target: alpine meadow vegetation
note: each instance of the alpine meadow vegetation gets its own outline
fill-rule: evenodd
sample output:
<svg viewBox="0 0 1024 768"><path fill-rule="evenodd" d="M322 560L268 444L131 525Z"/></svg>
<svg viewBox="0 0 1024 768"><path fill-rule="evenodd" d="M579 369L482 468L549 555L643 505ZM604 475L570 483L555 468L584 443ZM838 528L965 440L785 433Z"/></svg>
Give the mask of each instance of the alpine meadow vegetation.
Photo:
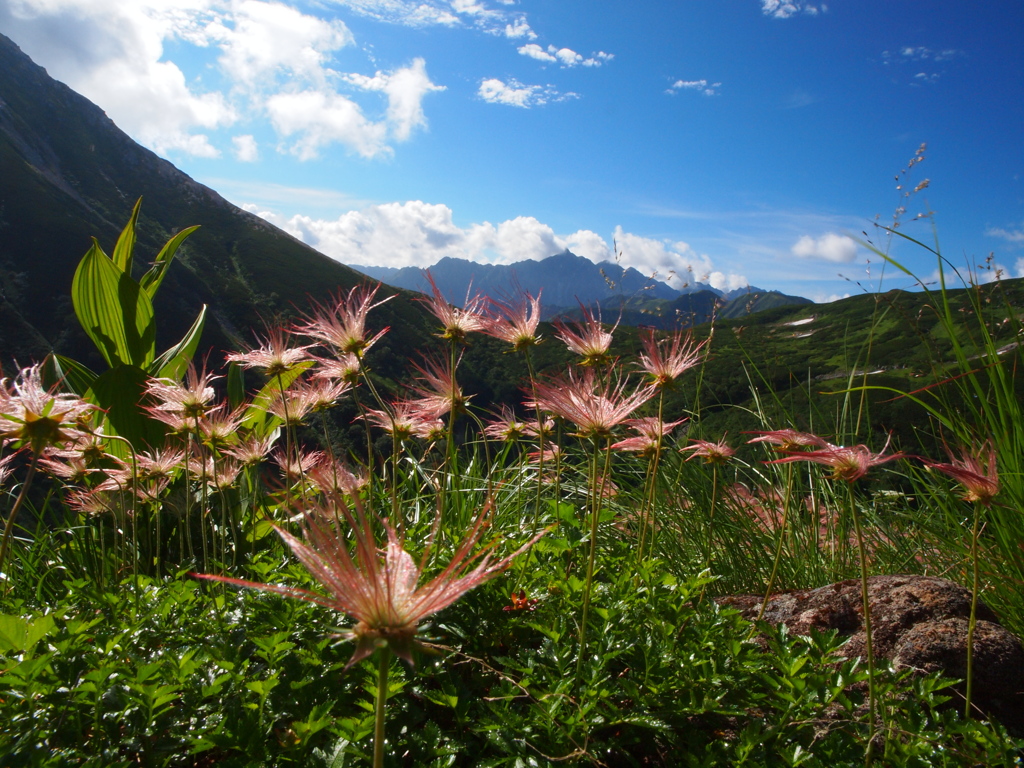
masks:
<svg viewBox="0 0 1024 768"><path fill-rule="evenodd" d="M1020 310L993 285L964 279L969 313L955 312L946 280L957 273L934 247L940 286L926 289L943 341L922 337L931 367L928 383L904 391L855 374L870 364L870 343L856 354L830 420L789 409L753 365L746 371L756 404L746 414L757 429L727 433L709 417L707 367L719 341L712 331L642 332L625 352L613 342L623 331L584 306L581 322L540 326L540 295L492 301L475 294L453 308L436 288L422 300L438 342L412 358L401 381L374 370L389 329L374 324L379 286L360 284L220 360L194 361L206 309L179 343L157 355L153 296L189 228L173 237L139 281L132 276L136 206L110 257L95 242L78 267L73 290L76 314L110 368L99 374L57 355L0 380L0 719L0 763L9 766L642 766L1019 766L1024 742L978 708L972 655L979 599L994 609L1012 632L1024 633L1024 421L1020 397L1020 343ZM872 656L869 620L866 659L846 659L836 634L796 635L719 605L720 595L755 594L765 607L772 593L858 578L867 619L867 578L884 573L943 575L972 590L966 681L894 667ZM476 400L464 362L484 336L501 344L526 372L491 413ZM922 449L873 432L864 412L879 393L919 408L946 456L920 457ZM356 418L341 441L330 412L343 403ZM559 344L573 361L561 369L540 353ZM912 240L896 225L884 237ZM867 244L898 270L885 248Z"/></svg>

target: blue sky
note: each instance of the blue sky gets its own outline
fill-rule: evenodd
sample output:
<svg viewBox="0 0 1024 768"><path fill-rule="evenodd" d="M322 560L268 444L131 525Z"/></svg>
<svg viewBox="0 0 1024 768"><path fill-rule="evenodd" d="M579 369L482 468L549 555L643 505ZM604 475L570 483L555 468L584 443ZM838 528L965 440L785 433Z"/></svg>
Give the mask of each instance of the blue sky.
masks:
<svg viewBox="0 0 1024 768"><path fill-rule="evenodd" d="M637 3L536 0L0 0L0 29L58 79L97 102L124 130L202 182L344 263L429 266L445 255L502 263L548 256L565 248L598 261L612 257L675 284L695 279L728 289L748 283L824 300L857 292L913 285L855 242L864 230L883 245L871 222L889 223L902 205L901 230L932 243L933 221L944 253L956 267L991 262L1007 276L1024 276L1024 5L1018 0L979 3L899 0L681 0ZM937 265L923 250L897 243L890 252L925 280ZM923 143L923 161L901 174Z"/></svg>

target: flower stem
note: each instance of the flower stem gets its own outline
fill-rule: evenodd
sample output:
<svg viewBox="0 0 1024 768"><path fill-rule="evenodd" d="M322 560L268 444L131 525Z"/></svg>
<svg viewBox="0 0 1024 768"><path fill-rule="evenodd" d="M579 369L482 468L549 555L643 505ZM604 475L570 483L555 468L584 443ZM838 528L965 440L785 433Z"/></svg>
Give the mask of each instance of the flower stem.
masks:
<svg viewBox="0 0 1024 768"><path fill-rule="evenodd" d="M791 498L793 477L793 464L786 464L786 490L783 502L783 514L778 535L779 536L772 569L767 585L765 596L755 622L759 622L763 617L773 590L786 534L789 510Z"/></svg>
<svg viewBox="0 0 1024 768"><path fill-rule="evenodd" d="M593 457L591 466L592 474L592 492L589 555L584 589L582 613L580 632L580 648L577 666L577 679L579 675L586 649L586 633L596 560L598 527L606 481L609 468L611 452L610 447L610 438L607 442L604 467L599 475L598 471L600 451L598 442L595 437Z"/></svg>
<svg viewBox="0 0 1024 768"><path fill-rule="evenodd" d="M4 563L10 547L10 543L13 536L14 521L27 494L28 489L35 474L39 456L39 452L34 452L29 466L27 475L17 498L7 518L0 547L0 572L4 567ZM8 578L7 582L9 586L12 580Z"/></svg>
<svg viewBox="0 0 1024 768"><path fill-rule="evenodd" d="M379 650L379 660L377 690L375 709L374 748L373 768L383 768L384 762L385 730L385 716L388 693L388 681L391 658L390 650L386 647Z"/></svg>
<svg viewBox="0 0 1024 768"><path fill-rule="evenodd" d="M865 767L869 768L873 763L873 754L876 723L876 677L872 641L872 630L868 590L868 563L860 519L854 498L852 484L849 488L850 511L854 525L860 563L862 607L864 617L865 635L865 652L867 657L868 671L869 718L868 743L865 755Z"/></svg>
<svg viewBox="0 0 1024 768"><path fill-rule="evenodd" d="M980 585L978 551L978 543L980 531L981 503L976 501L972 533L971 553L972 565L972 596L967 639L967 661L965 704L964 717L970 719L973 684L974 639L976 627L976 616Z"/></svg>

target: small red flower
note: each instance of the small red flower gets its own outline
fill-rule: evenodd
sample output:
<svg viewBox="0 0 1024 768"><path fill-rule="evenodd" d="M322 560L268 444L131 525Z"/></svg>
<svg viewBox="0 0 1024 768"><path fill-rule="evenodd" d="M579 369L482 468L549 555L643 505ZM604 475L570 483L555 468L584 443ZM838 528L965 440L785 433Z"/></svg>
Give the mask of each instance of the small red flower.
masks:
<svg viewBox="0 0 1024 768"><path fill-rule="evenodd" d="M540 599L528 599L527 594L525 590L520 590L517 592L513 592L510 596L511 604L503 607L503 611L517 611L521 610L530 611L534 611Z"/></svg>

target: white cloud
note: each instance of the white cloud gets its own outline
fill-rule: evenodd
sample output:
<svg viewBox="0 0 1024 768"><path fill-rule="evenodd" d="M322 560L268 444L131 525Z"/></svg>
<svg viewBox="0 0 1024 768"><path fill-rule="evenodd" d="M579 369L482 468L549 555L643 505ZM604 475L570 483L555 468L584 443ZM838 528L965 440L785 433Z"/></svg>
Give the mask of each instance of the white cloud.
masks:
<svg viewBox="0 0 1024 768"><path fill-rule="evenodd" d="M791 252L798 257L819 259L833 263L849 263L855 260L857 252L857 244L851 237L830 232L817 239L807 235L802 236L792 247Z"/></svg>
<svg viewBox="0 0 1024 768"><path fill-rule="evenodd" d="M562 68L571 68L580 65L587 67L600 67L603 63L611 61L615 55L600 51L587 58L569 48L558 48L550 44L546 49L535 43L528 43L517 49L520 54L546 63L559 63Z"/></svg>
<svg viewBox="0 0 1024 768"><path fill-rule="evenodd" d="M776 18L788 18L799 13L815 16L828 11L828 6L823 3L815 4L794 0L761 0L762 12L766 15Z"/></svg>
<svg viewBox="0 0 1024 768"><path fill-rule="evenodd" d="M678 289L688 286L696 282L709 283L716 271L709 256L697 253L686 242L653 239L626 232L620 227L616 227L613 238L621 258L619 262L623 267L632 267L649 276L653 276ZM740 275L725 275L719 271L715 281L722 285L735 284L740 287L747 284L746 278Z"/></svg>
<svg viewBox="0 0 1024 768"><path fill-rule="evenodd" d="M1024 278L1024 257L1017 259L1015 263L1015 276L1019 278Z"/></svg>
<svg viewBox="0 0 1024 768"><path fill-rule="evenodd" d="M426 72L425 61L421 58L416 58L410 66L387 74L379 71L372 77L351 73L343 75L343 79L349 83L367 91L383 91L388 97L387 119L394 137L400 141L407 140L414 128L425 127L426 121L422 108L422 99L427 93L446 90L445 86L439 86L431 82Z"/></svg>
<svg viewBox="0 0 1024 768"><path fill-rule="evenodd" d="M1010 229L995 227L988 227L985 232L987 236L999 238L1004 240L1011 244L1017 245L1024 244L1024 225L1020 228Z"/></svg>
<svg viewBox="0 0 1024 768"><path fill-rule="evenodd" d="M553 54L549 53L539 45L535 43L531 43L521 46L517 49L520 54L545 62L555 62L556 58Z"/></svg>
<svg viewBox="0 0 1024 768"><path fill-rule="evenodd" d="M682 90L694 90L709 96L717 95L722 83L720 82L709 83L706 79L692 80L680 80L675 81L666 91L666 93L675 94Z"/></svg>
<svg viewBox="0 0 1024 768"><path fill-rule="evenodd" d="M364 157L371 157L392 152L386 142L387 126L382 122L369 122L355 102L339 94L313 90L276 94L267 100L266 109L274 129L286 139L297 135L295 142L286 149L301 160L310 160L317 157L323 147L335 142L340 143Z"/></svg>
<svg viewBox="0 0 1024 768"><path fill-rule="evenodd" d="M242 162L254 162L259 159L259 155L257 143L252 135L239 135L232 137L232 142L236 159Z"/></svg>
<svg viewBox="0 0 1024 768"><path fill-rule="evenodd" d="M236 111L219 92L202 93L186 83L186 77L177 65L164 59L164 41L177 37L186 38L195 34L201 21L209 17L209 0L142 0L130 4L111 0L16 0L0 11L5 31L15 34L24 51L46 67L51 74L102 107L123 130L160 153L176 151L212 158L219 154L203 131L229 126L239 118Z"/></svg>
<svg viewBox="0 0 1024 768"><path fill-rule="evenodd" d="M597 263L615 260L615 254L608 241L593 231L581 230L568 235L559 235L548 225L531 216L521 216L495 224L487 222L460 227L454 223L452 210L445 205L410 201L369 206L357 211L350 211L335 219L319 219L299 215L288 219L252 206L246 207L331 257L348 264L400 267L411 266L428 267L445 257L461 258L480 262L508 264L528 260L541 260L568 249ZM748 285L745 276L715 270L709 256L694 252L686 243L657 240L633 234L616 227L613 237L621 255L619 263L666 282L678 289L699 280L725 292Z"/></svg>
<svg viewBox="0 0 1024 768"><path fill-rule="evenodd" d="M414 27L420 27L436 25L447 26L456 26L461 22L453 11L450 3L436 2L436 0L343 0L335 0L336 3L341 4L360 15L379 21Z"/></svg>
<svg viewBox="0 0 1024 768"><path fill-rule="evenodd" d="M576 254L589 259L595 263L607 261L614 261L615 255L607 242L598 234L589 230L580 230L564 238L566 247Z"/></svg>
<svg viewBox="0 0 1024 768"><path fill-rule="evenodd" d="M896 61L907 61L911 62L924 61L932 61L941 62L957 58L964 55L964 52L958 49L946 49L935 51L925 46L903 46L894 52L887 50L883 51L882 58L885 63Z"/></svg>
<svg viewBox="0 0 1024 768"><path fill-rule="evenodd" d="M247 120L268 119L283 141L279 148L308 160L329 144L338 143L366 158L391 154L391 143L408 140L413 131L427 124L421 101L427 93L444 89L430 82L423 59L415 59L409 66L373 76L340 75L331 68L334 53L354 43L346 24L306 14L285 3L260 0L44 0L11 0L6 8L0 5L0 25L7 31L15 30L26 51L57 77L98 104L126 133L160 153L181 152L211 158L220 154L208 133ZM190 81L168 54L168 42L178 42L212 50L226 82L222 90L200 91L200 79ZM358 101L334 90L338 83L383 94L387 102L376 115L365 97ZM230 142L238 159L255 159L255 146L236 136ZM462 13L483 14L472 2L459 6Z"/></svg>
<svg viewBox="0 0 1024 768"><path fill-rule="evenodd" d="M524 18L519 18L506 25L504 33L507 38L514 39L524 38L532 40L537 38L537 35L531 28Z"/></svg>
<svg viewBox="0 0 1024 768"><path fill-rule="evenodd" d="M478 89L478 96L488 103L501 104L525 108L543 105L553 101L561 101L579 97L575 92L559 92L553 86L529 85L522 84L518 80L511 78L506 82L496 78L483 79Z"/></svg>
<svg viewBox="0 0 1024 768"><path fill-rule="evenodd" d="M324 84L327 72L326 64L330 54L354 42L351 32L342 21L328 21L304 14L293 8L276 2L261 2L257 0L236 0L232 6L233 25L225 19L212 23L207 29L210 38L220 43L222 50L219 63L235 82L249 86L257 85L265 78L283 71L294 78Z"/></svg>

